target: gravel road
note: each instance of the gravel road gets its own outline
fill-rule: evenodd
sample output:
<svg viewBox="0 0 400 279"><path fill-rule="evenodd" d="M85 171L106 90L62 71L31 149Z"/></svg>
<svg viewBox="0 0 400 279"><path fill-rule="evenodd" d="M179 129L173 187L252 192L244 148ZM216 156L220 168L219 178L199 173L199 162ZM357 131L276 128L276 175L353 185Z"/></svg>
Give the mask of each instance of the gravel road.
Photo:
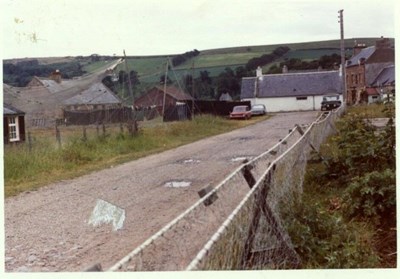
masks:
<svg viewBox="0 0 400 279"><path fill-rule="evenodd" d="M46 186L36 191L24 193L5 200L5 270L9 271L81 271L96 263L101 263L104 270L110 267L193 204L199 199L198 191L208 185L215 186L242 163L236 158L254 157L269 149L285 136L295 124L308 124L315 120L319 112L304 112L280 113L265 121L234 131L202 140L177 148L73 179L59 182ZM125 219L120 229L114 230L111 224L93 226L89 221L99 199L107 202L125 211ZM174 181L191 183L186 187L165 187Z"/></svg>

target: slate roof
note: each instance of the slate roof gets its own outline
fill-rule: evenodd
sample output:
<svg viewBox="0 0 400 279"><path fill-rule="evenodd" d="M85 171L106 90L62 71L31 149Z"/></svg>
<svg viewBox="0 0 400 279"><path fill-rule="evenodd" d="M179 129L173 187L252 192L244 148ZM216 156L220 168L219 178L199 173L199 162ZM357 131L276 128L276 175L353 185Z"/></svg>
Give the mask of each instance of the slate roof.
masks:
<svg viewBox="0 0 400 279"><path fill-rule="evenodd" d="M324 71L324 72L275 74L269 75L264 75L258 79L258 97L286 97L307 96L331 94L341 94L341 79L339 75L339 71ZM252 77L250 78L243 78L241 88L241 99L248 98L254 98L256 77Z"/></svg>
<svg viewBox="0 0 400 279"><path fill-rule="evenodd" d="M363 48L358 54L350 58L346 63L346 67L355 66L353 65L358 65L360 59L364 58L366 60L375 52L376 48L375 46L371 46L369 47Z"/></svg>
<svg viewBox="0 0 400 279"><path fill-rule="evenodd" d="M3 107L3 115L18 115L25 114L24 112L8 104L5 104L4 102Z"/></svg>
<svg viewBox="0 0 400 279"><path fill-rule="evenodd" d="M374 86L384 86L391 85L395 84L395 67L396 66L392 65L384 68L378 75L371 85Z"/></svg>
<svg viewBox="0 0 400 279"><path fill-rule="evenodd" d="M106 86L100 82L96 82L87 89L76 95L68 99L63 102L64 105L80 105L85 104L89 105L106 104L119 104L123 102L110 90Z"/></svg>
<svg viewBox="0 0 400 279"><path fill-rule="evenodd" d="M75 82L76 81L65 79L63 79L60 84L54 80L50 79L51 78L39 77L35 76L34 79L37 79L48 91L52 93L56 93L62 90L70 88L74 86Z"/></svg>

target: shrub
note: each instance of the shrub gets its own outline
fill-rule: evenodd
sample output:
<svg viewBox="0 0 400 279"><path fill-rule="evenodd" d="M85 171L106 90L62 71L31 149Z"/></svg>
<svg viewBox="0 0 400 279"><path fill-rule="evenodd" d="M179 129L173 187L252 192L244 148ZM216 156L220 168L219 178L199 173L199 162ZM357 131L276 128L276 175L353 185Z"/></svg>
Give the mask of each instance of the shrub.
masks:
<svg viewBox="0 0 400 279"><path fill-rule="evenodd" d="M346 210L344 211L348 217L353 218L368 219L373 222L376 226L380 225L395 226L396 222L396 186L395 171L391 169L387 169L382 172L374 171L359 177L355 177L347 189L344 197L344 201L346 205Z"/></svg>

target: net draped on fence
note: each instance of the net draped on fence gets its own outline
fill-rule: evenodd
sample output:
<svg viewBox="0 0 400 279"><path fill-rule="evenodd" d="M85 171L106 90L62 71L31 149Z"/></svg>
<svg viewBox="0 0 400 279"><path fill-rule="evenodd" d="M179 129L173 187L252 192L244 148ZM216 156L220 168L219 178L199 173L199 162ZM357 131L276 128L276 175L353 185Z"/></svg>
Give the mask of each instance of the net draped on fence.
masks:
<svg viewBox="0 0 400 279"><path fill-rule="evenodd" d="M242 165L228 176L209 193L154 235L114 265L108 271L222 270L295 268L299 266L300 260L285 229L285 221L282 212L290 210L292 204L300 199L302 191L302 185L308 159L315 152L328 136L335 132L334 122L343 113L343 107L322 115L308 127L295 126L289 134L269 150Z"/></svg>

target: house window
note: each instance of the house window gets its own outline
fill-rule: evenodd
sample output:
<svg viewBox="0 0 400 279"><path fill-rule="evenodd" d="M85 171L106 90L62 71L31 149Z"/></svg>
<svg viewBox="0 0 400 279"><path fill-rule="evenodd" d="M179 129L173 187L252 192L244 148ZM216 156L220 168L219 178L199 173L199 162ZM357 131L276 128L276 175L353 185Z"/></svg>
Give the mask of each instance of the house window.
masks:
<svg viewBox="0 0 400 279"><path fill-rule="evenodd" d="M307 96L302 96L300 97L296 97L296 100L307 100Z"/></svg>
<svg viewBox="0 0 400 279"><path fill-rule="evenodd" d="M20 137L19 139L18 119L18 117L10 117L8 118L9 134L9 140L10 142L19 141Z"/></svg>

